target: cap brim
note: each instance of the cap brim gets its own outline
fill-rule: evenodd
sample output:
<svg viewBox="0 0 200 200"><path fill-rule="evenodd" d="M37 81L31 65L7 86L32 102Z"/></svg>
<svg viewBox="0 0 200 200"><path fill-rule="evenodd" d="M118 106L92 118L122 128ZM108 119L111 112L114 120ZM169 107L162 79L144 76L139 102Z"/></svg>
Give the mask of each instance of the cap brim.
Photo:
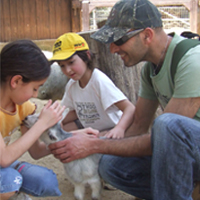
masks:
<svg viewBox="0 0 200 200"><path fill-rule="evenodd" d="M91 39L92 38L100 42L107 44L109 44L116 41L125 35L130 29L130 28L113 27L107 26L109 25L104 25L104 26L93 34L91 35Z"/></svg>
<svg viewBox="0 0 200 200"><path fill-rule="evenodd" d="M67 51L63 51L65 52L60 52L54 55L53 56L53 57L48 60L50 61L54 61L65 60L71 57L75 52L76 51L69 51L71 52Z"/></svg>

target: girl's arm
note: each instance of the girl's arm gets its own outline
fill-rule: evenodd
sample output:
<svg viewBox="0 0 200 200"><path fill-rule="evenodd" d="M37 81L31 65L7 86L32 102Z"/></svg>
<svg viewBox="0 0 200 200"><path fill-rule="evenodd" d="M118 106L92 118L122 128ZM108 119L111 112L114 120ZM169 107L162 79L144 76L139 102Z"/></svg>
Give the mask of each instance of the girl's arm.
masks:
<svg viewBox="0 0 200 200"><path fill-rule="evenodd" d="M16 160L26 152L37 140L44 131L55 124L56 123L62 118L62 112L64 111L65 107L60 107L60 106L59 102L55 102L55 103L51 105L52 101L50 100L43 109L40 115L38 120L27 132L14 142L9 145L6 146L6 145L1 135L0 136L0 164L2 167L6 167L13 163Z"/></svg>
<svg viewBox="0 0 200 200"><path fill-rule="evenodd" d="M133 122L133 118L135 109L135 107L130 101L126 99L116 103L115 104L123 113L121 118L116 126L108 132L105 136L109 138L115 138L120 139L118 138L123 138L126 130L131 124Z"/></svg>
<svg viewBox="0 0 200 200"><path fill-rule="evenodd" d="M38 139L28 150L29 153L33 159L39 159L50 154L51 153L49 149L48 149L43 141L41 141ZM23 126L21 126L21 130L22 134L26 133L29 129L27 127Z"/></svg>

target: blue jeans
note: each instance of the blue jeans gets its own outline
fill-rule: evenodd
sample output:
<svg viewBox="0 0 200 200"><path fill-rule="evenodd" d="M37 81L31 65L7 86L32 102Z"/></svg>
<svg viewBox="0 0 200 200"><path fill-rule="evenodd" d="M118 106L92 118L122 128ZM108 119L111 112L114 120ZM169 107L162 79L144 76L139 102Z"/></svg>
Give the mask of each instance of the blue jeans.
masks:
<svg viewBox="0 0 200 200"><path fill-rule="evenodd" d="M125 192L137 197L150 200L192 200L193 183L200 180L200 122L183 116L167 113L169 114L164 114L158 117L154 122L152 130L152 141L153 157L120 157L109 155L104 155L100 161L99 172L103 179L115 187Z"/></svg>
<svg viewBox="0 0 200 200"><path fill-rule="evenodd" d="M6 193L16 191L20 191L33 196L40 197L55 196L59 196L62 194L61 193L58 187L58 183L57 178L54 172L51 170L41 166L35 165L26 162L22 162L16 161L13 164L6 168L1 168L0 166L0 193Z"/></svg>

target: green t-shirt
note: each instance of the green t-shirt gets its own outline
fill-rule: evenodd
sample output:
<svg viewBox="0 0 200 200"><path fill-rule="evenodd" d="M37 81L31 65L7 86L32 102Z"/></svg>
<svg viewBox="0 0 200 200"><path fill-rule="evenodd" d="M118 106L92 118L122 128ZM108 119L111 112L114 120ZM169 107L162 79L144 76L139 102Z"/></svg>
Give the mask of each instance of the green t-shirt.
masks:
<svg viewBox="0 0 200 200"><path fill-rule="evenodd" d="M161 69L157 75L153 76L153 68L150 69L150 74L152 85L149 83L148 79L149 73L147 69L147 64L144 65L141 72L141 81L140 85L139 96L144 98L153 100L154 99L158 99L162 107L165 108L171 98L185 98L200 97L200 62L199 64L200 58L200 45L190 49L182 58L178 64L176 73L174 77L174 85L172 81L170 69L171 61L174 49L177 43L186 38L184 38L175 34L171 42L167 51L166 56ZM200 108L194 118L200 121Z"/></svg>

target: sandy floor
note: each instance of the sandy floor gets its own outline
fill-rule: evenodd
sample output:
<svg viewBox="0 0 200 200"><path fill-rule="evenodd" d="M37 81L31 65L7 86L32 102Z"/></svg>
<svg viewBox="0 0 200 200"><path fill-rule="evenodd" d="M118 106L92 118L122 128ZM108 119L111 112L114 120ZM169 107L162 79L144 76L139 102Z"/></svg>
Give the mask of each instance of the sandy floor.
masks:
<svg viewBox="0 0 200 200"><path fill-rule="evenodd" d="M60 161L56 159L51 155L36 161L31 158L28 153L26 153L19 159L21 160L47 167L51 169L57 174L57 179L58 177L60 191L62 192L62 196L58 197L36 198L32 197L33 200L74 200L73 193L73 185L66 179L65 174L63 167L63 165ZM118 190L107 190L103 189L102 192L102 200L135 200L135 198ZM38 110L42 110L41 109L46 101L42 101L37 99L32 99L38 106ZM89 187L86 188L86 193L85 200L91 200L90 196L91 192ZM18 131L17 133L14 134L13 139L14 140L21 135Z"/></svg>

